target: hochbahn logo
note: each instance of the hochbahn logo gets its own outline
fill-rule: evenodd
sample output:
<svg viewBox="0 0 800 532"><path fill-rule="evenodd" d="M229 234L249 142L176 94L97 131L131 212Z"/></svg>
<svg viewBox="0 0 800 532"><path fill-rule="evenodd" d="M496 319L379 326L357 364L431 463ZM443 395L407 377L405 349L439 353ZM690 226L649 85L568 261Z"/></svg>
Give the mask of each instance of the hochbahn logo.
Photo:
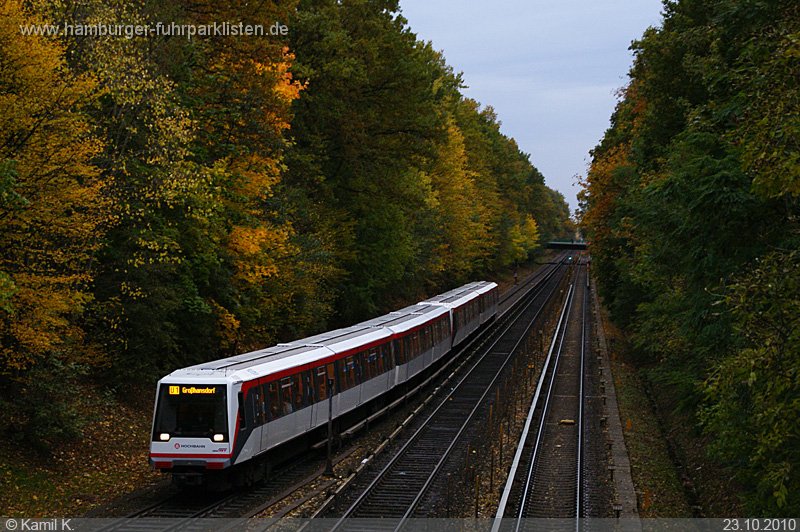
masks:
<svg viewBox="0 0 800 532"><path fill-rule="evenodd" d="M201 444L190 444L184 443L182 444L178 442L177 441L174 445L175 450L176 449L186 448L205 449L207 445Z"/></svg>
<svg viewBox="0 0 800 532"><path fill-rule="evenodd" d="M216 387L207 387L203 388L191 387L169 386L169 395L190 394L216 394Z"/></svg>

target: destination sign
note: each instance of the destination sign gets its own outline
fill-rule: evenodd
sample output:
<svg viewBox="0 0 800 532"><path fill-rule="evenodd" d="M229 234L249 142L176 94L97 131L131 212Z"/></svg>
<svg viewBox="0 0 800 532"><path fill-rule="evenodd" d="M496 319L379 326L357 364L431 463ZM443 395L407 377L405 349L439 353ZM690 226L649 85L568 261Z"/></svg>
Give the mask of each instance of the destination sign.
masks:
<svg viewBox="0 0 800 532"><path fill-rule="evenodd" d="M171 395L190 394L188 395L199 394L215 394L217 387L207 387L183 386L169 385L169 394Z"/></svg>

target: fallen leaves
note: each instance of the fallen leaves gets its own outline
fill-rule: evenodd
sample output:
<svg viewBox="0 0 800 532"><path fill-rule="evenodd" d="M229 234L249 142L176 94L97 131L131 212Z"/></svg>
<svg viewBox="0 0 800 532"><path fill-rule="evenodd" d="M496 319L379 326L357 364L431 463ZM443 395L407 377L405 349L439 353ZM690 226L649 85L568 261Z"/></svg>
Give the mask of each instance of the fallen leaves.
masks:
<svg viewBox="0 0 800 532"><path fill-rule="evenodd" d="M49 517L75 517L146 485L152 484L162 479L161 474L151 470L147 460L152 409L149 404L131 405L108 400L98 390L87 387L82 393L81 407L88 419L94 420L85 426L82 440L60 446L48 457L42 457L8 439L0 439L0 513L12 517L44 516Z"/></svg>

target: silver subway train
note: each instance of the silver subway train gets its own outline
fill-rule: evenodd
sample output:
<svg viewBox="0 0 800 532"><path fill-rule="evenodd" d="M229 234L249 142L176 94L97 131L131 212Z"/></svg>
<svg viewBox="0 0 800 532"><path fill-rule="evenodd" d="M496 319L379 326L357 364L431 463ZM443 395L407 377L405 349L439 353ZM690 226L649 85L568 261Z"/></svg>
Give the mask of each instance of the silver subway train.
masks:
<svg viewBox="0 0 800 532"><path fill-rule="evenodd" d="M356 325L256 351L176 370L158 382L150 449L150 462L155 468L171 473L178 484L210 484L213 478L235 478L237 483L248 483L263 476L270 465L262 458L275 449L297 447L293 443L327 425L331 406L333 420L369 414L365 406L381 400L422 373L497 314L498 288L493 282L474 282L406 308Z"/></svg>

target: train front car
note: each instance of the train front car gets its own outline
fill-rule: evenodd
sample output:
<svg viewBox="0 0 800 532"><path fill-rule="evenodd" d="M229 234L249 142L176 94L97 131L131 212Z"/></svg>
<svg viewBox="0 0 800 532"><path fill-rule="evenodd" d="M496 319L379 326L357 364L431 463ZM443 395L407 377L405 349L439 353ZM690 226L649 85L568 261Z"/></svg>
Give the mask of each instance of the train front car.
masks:
<svg viewBox="0 0 800 532"><path fill-rule="evenodd" d="M209 471L226 469L231 465L233 445L234 427L237 415L232 385L221 379L175 377L173 374L162 379L158 384L151 437L150 454L150 464L158 469L171 472L176 483L183 485L200 485Z"/></svg>

